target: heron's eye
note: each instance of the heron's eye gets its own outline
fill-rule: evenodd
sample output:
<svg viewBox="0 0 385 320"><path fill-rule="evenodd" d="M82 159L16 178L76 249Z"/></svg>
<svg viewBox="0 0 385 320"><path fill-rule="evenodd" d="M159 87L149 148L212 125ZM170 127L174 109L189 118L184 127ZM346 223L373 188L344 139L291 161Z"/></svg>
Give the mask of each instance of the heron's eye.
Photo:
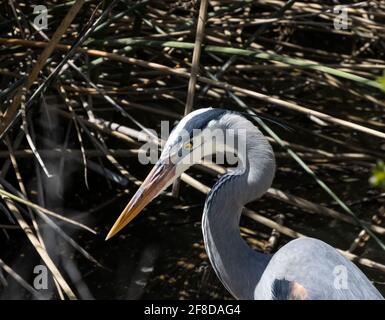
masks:
<svg viewBox="0 0 385 320"><path fill-rule="evenodd" d="M193 148L193 144L190 142L189 142L184 145L184 149L189 150L191 150Z"/></svg>

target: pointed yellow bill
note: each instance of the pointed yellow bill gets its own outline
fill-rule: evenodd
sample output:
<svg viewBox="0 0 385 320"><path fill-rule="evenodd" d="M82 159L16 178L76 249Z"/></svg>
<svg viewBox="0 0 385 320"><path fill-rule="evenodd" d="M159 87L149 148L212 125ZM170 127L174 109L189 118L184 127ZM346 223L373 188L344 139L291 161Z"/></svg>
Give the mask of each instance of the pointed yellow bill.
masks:
<svg viewBox="0 0 385 320"><path fill-rule="evenodd" d="M106 240L107 240L114 236L121 230L143 210L147 204L151 202L164 188L168 186L169 182L175 178L175 165L171 163L167 164L166 163L158 162L151 171L123 211L107 235Z"/></svg>

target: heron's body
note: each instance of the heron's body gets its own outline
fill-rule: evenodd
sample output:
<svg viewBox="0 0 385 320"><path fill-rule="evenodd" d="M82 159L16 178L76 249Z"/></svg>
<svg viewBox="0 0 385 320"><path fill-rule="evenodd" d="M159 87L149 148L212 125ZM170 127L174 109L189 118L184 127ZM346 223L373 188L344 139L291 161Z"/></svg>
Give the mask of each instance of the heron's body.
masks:
<svg viewBox="0 0 385 320"><path fill-rule="evenodd" d="M217 109L198 109L181 120L168 139L160 160L143 184L143 188L132 199L111 231L109 237L117 232L135 216L143 206L170 184L178 176L189 167L185 165L175 165L176 169L165 165L164 159L171 156L174 148L179 149L185 142L177 138L178 132L182 130L202 129L240 132L245 129L247 134L240 134L237 139L246 146L246 153L239 155L240 163L236 169L222 176L213 187L207 198L203 212L202 227L205 247L212 265L217 275L226 288L235 298L244 299L384 299L379 292L359 269L332 247L322 241L310 238L302 238L291 241L272 256L252 250L240 236L239 221L244 205L261 197L271 185L275 172L275 163L273 150L265 137L252 123L240 115L229 111ZM151 193L152 186L157 180L162 181L160 188ZM206 135L204 143L210 144L210 136ZM196 147L190 152L195 153Z"/></svg>
<svg viewBox="0 0 385 320"><path fill-rule="evenodd" d="M383 299L381 295L360 269L332 247L324 242L313 238L300 238L289 242L273 255L255 289L254 294L254 299L285 299L334 300L358 300ZM285 284L280 280L287 280L286 285L291 286L295 283L305 290L297 293L283 290L274 294L276 288L284 289Z"/></svg>

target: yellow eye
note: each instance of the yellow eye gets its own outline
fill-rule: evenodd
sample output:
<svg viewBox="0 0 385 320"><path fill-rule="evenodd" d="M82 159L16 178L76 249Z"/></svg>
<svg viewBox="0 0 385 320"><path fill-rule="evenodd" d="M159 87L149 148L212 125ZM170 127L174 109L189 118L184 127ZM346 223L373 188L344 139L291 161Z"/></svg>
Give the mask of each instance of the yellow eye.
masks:
<svg viewBox="0 0 385 320"><path fill-rule="evenodd" d="M184 146L185 149L190 150L191 150L193 146L192 143L188 142L190 143L186 143Z"/></svg>

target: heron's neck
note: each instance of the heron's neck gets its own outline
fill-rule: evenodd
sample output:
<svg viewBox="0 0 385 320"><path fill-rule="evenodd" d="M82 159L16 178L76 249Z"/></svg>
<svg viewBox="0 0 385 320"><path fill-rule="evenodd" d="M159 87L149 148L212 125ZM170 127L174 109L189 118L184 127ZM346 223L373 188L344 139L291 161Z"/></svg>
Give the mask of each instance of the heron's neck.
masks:
<svg viewBox="0 0 385 320"><path fill-rule="evenodd" d="M275 167L273 152L265 137L254 127L247 132L246 138L246 159L242 159L243 167L232 173L227 174L221 177L212 189L206 200L202 223L205 246L214 269L220 279L227 289L238 299L253 299L255 289L270 259L268 255L252 250L241 237L239 227L239 222L242 211L243 205L262 196L270 186L274 175Z"/></svg>

